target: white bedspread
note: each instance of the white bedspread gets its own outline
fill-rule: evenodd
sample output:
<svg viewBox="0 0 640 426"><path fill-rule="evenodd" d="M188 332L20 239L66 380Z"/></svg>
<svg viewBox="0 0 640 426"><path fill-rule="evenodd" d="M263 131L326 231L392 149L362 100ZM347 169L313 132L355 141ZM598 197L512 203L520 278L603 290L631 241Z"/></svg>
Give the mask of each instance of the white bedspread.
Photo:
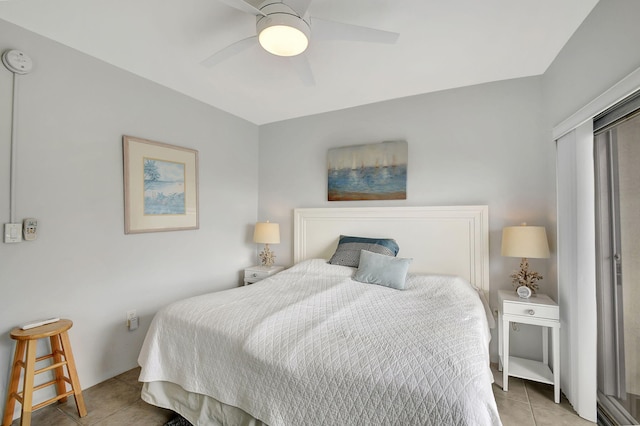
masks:
<svg viewBox="0 0 640 426"><path fill-rule="evenodd" d="M465 280L444 276L411 276L404 291L354 281L350 279L356 269L328 264L318 259L303 262L273 277L248 286L201 296L174 303L160 311L152 322L139 357L142 382L165 381L177 384L188 391L210 396L222 402L242 409L270 425L499 425L500 421L492 392L488 345L490 336L484 309L476 291Z"/></svg>

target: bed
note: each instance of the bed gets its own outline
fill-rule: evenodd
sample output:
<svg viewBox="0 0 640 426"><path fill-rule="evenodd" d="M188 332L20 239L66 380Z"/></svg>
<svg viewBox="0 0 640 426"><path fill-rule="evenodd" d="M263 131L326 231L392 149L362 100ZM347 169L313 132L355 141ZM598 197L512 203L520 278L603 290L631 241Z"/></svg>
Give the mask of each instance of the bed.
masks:
<svg viewBox="0 0 640 426"><path fill-rule="evenodd" d="M144 401L178 412L194 425L451 425L501 425L492 391L488 349L492 319L484 296L488 291L488 212L486 206L302 209L294 210L294 265L279 274L252 285L191 298L168 305L155 315L139 356ZM400 248L397 258L367 253L358 267L327 263L337 249L340 234L375 238L392 237ZM365 260L381 256L387 272L399 264L410 265L402 290L359 281Z"/></svg>

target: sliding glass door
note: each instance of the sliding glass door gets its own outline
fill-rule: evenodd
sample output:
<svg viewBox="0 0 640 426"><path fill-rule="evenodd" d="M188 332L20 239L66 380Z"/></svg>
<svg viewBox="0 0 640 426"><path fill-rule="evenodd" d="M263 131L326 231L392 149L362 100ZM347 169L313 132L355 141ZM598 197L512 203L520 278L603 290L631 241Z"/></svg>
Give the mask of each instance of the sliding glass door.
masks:
<svg viewBox="0 0 640 426"><path fill-rule="evenodd" d="M608 112L594 122L595 133L597 245L598 355L598 394L599 416L604 424L639 424L640 416L640 111L637 103L629 102L617 109L617 113Z"/></svg>

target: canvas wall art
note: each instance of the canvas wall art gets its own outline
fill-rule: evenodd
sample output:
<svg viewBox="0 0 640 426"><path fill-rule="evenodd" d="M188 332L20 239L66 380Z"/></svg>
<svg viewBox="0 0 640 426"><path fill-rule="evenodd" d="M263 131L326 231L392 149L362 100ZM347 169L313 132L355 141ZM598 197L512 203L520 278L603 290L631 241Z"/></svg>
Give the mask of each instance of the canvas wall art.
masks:
<svg viewBox="0 0 640 426"><path fill-rule="evenodd" d="M407 168L408 158L408 145L406 141L390 141L378 143L351 146L329 149L328 154L328 201L379 200L391 200L406 199Z"/></svg>
<svg viewBox="0 0 640 426"><path fill-rule="evenodd" d="M123 136L124 167L125 217L125 234L136 233L195 229L199 228L198 215L198 151L171 145L127 136Z"/></svg>

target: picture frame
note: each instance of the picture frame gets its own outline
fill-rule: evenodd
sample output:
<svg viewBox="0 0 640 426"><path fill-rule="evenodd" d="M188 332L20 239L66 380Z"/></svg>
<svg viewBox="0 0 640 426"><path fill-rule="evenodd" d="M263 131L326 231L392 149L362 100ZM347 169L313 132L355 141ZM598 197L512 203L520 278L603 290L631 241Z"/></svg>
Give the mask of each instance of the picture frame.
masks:
<svg viewBox="0 0 640 426"><path fill-rule="evenodd" d="M125 232L127 234L199 229L198 198L198 151L182 147L125 135L123 139Z"/></svg>

